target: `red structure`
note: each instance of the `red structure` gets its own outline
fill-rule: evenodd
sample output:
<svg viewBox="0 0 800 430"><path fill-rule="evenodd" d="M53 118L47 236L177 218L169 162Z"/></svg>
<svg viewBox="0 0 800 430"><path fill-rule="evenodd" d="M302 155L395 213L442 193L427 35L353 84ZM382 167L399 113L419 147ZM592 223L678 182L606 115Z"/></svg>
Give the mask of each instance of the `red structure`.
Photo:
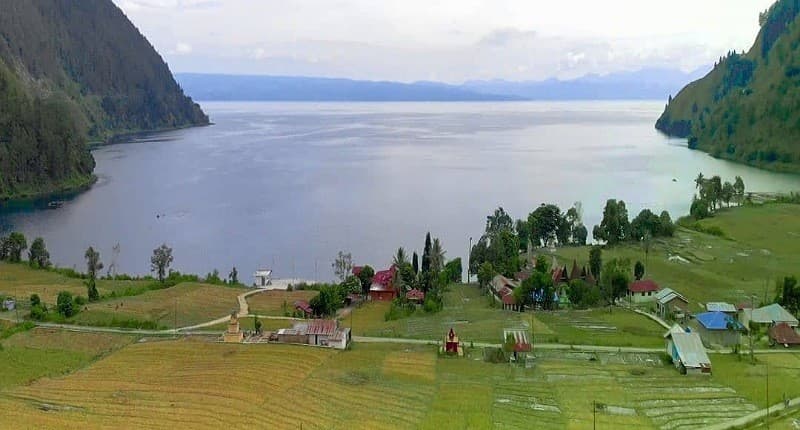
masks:
<svg viewBox="0 0 800 430"><path fill-rule="evenodd" d="M795 346L800 345L800 335L790 326L787 323L783 322L770 327L769 331L770 343L773 344L779 344L787 346Z"/></svg>
<svg viewBox="0 0 800 430"><path fill-rule="evenodd" d="M460 346L458 337L452 328L450 328L449 333L445 337L444 345L446 345L444 349L446 354L463 355L463 352Z"/></svg>
<svg viewBox="0 0 800 430"><path fill-rule="evenodd" d="M308 302L303 300L299 300L294 302L294 306L295 310L302 312L307 317L309 317L313 315L313 310Z"/></svg>
<svg viewBox="0 0 800 430"><path fill-rule="evenodd" d="M406 298L410 301L421 303L423 302L425 297L425 293L422 291L418 289L415 288L410 290L406 293Z"/></svg>
<svg viewBox="0 0 800 430"><path fill-rule="evenodd" d="M393 285L393 280L397 270L395 265L393 265L387 270L376 272L373 278L369 293L370 300L390 301L397 297L397 293Z"/></svg>

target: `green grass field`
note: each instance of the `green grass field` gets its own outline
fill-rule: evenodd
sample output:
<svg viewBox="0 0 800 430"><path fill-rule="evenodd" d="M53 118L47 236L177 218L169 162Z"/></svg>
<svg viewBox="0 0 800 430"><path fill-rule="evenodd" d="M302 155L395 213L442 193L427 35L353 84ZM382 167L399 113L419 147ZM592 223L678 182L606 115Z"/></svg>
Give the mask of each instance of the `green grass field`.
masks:
<svg viewBox="0 0 800 430"><path fill-rule="evenodd" d="M663 287L673 288L688 297L694 310L701 310L699 304L711 301L726 301L734 304L749 301L751 293L757 295L757 302L771 302L774 298L775 280L786 275L800 275L800 205L768 204L767 205L725 209L713 218L701 221L701 225L719 227L725 233L726 239L681 228L680 227L673 238L655 240L647 258L642 248L633 244L603 250L604 261L614 258L629 258L633 264L637 260L647 263L646 277L653 279ZM558 249L556 254L563 263L571 264L574 258L581 264L588 264L588 247Z"/></svg>
<svg viewBox="0 0 800 430"><path fill-rule="evenodd" d="M318 292L309 290L291 291L272 290L263 292L249 297L248 301L250 313L255 315L284 316L284 304L289 313L294 312L294 302L301 300L308 301L319 293Z"/></svg>
<svg viewBox="0 0 800 430"><path fill-rule="evenodd" d="M750 384L735 379L751 365L714 355L714 377L684 377L654 354L595 354L543 351L533 368L485 363L477 358L481 350L468 350L466 358L439 358L433 347L384 344L355 344L351 352L285 345L233 345L190 340L133 343L75 372L75 367L88 364L89 360L66 362L63 373L59 368L33 376L41 378L31 383L31 378L6 382L0 388L0 403L5 419L21 428L171 428L190 425L194 428L242 427L326 429L563 429L590 429L595 419L599 429L688 429L736 418L760 407L759 393L749 388ZM72 339L55 341L61 334L43 332L45 339L26 340L32 333L15 334L14 342L31 344L57 342L61 349L73 343L88 356L100 350L115 349L120 341L109 339L103 347L86 349L89 343ZM782 385L791 395L800 395L796 386L789 382ZM599 405L596 415L592 411L594 401ZM56 354L52 360L65 361Z"/></svg>
<svg viewBox="0 0 800 430"><path fill-rule="evenodd" d="M343 325L353 328L355 336L398 337L439 341L452 326L462 341L498 343L502 341L503 328L529 328L532 322L536 341L596 345L652 347L660 347L663 343L661 336L665 330L659 325L650 319L623 309L615 309L610 313L605 309L589 311L568 311L524 313L508 311L489 306L489 299L477 287L469 285L451 285L445 296L444 311L430 315L418 309L411 317L386 322L384 317L390 306L388 302L370 302L355 310L352 317L345 317L342 321Z"/></svg>

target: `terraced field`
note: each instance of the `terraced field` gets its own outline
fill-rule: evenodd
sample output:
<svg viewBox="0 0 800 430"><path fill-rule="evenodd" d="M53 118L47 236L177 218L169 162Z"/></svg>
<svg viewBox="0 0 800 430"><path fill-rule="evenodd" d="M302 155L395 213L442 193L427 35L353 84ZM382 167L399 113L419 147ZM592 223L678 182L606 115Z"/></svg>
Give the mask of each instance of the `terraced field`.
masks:
<svg viewBox="0 0 800 430"><path fill-rule="evenodd" d="M0 403L5 419L27 428L199 428L229 428L322 429L527 429L591 429L594 419L600 429L641 428L690 429L744 415L756 408L752 400L725 383L732 375L722 374L711 377L684 377L652 355L622 354L591 355L550 352L538 359L533 369L488 364L469 356L480 356L480 350L468 350L466 358L438 358L432 347L379 344L356 344L351 352L284 345L231 345L192 340L135 343L77 372L68 375L0 389ZM599 405L593 414L594 401Z"/></svg>
<svg viewBox="0 0 800 430"><path fill-rule="evenodd" d="M665 330L661 325L641 315L625 309L615 308L610 312L606 309L597 309L584 311L572 310L566 310L550 312L537 312L537 318L549 327L552 334L537 334L537 338L541 342L632 347L660 347L664 344L662 336Z"/></svg>

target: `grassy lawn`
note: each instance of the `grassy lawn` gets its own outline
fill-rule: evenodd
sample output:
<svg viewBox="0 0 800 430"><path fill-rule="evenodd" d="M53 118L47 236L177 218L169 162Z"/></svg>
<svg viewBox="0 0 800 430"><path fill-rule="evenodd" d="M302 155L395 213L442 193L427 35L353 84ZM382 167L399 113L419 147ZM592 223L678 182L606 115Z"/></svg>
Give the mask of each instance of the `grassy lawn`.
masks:
<svg viewBox="0 0 800 430"><path fill-rule="evenodd" d="M482 294L477 287L469 285L451 285L444 298L444 308L440 313L428 314L419 309L410 317L386 322L384 317L390 306L389 302L370 302L355 310L352 317L346 317L341 321L344 326L353 328L354 336L401 337L419 339L440 340L452 327L463 342L487 342L498 343L502 342L502 330L507 327L528 328L532 319L531 313L518 313L490 307L488 297ZM550 329L533 317L537 333L551 333Z"/></svg>
<svg viewBox="0 0 800 430"><path fill-rule="evenodd" d="M511 428L574 429L593 428L593 401L601 405L596 415L597 429L680 428L699 427L741 416L758 408L722 369L713 378L681 376L653 355L605 354L588 361L586 354L564 353L540 357L533 368L486 363L472 358L438 358L432 347L383 344L356 344L350 352L284 345L235 345L183 340L131 344L82 370L63 377L41 379L28 385L4 389L0 401L6 419L23 427L54 428L167 428L171 427L218 428L220 423L237 428L371 429L507 429ZM467 355L481 355L479 350L470 350ZM41 410L46 403L51 411Z"/></svg>
<svg viewBox="0 0 800 430"><path fill-rule="evenodd" d="M3 365L0 375L0 391L12 387L26 384L43 377L53 377L70 373L85 366L100 357L133 342L135 338L129 336L112 334L90 334L59 331L39 328L16 334L1 342L0 361Z"/></svg>
<svg viewBox="0 0 800 430"><path fill-rule="evenodd" d="M284 304L290 313L294 311L293 302L300 300L308 301L319 293L316 291L283 291L273 290L256 294L247 298L251 314L259 315L278 316L284 316Z"/></svg>
<svg viewBox="0 0 800 430"><path fill-rule="evenodd" d="M757 301L771 301L774 297L775 279L790 274L799 275L800 256L800 205L768 204L769 205L724 209L716 217L700 222L705 226L717 226L724 231L726 239L681 228L672 239L655 241L646 260L642 247L632 245L626 245L602 251L604 261L618 257L629 258L633 264L637 259L648 264L646 277L652 278L662 286L672 288L687 296L694 310L701 310L700 304L712 301L726 301L734 304L749 300L749 294L757 294ZM561 261L570 264L576 258L580 265L588 263L588 247L558 249L557 255Z"/></svg>
<svg viewBox="0 0 800 430"><path fill-rule="evenodd" d="M370 302L356 310L351 318L347 317L342 320L343 325L354 328L354 334L361 336L392 337L438 340L453 326L462 341L501 343L503 328L529 328L532 321L537 341L597 345L652 347L659 347L663 345L662 335L665 330L652 320L625 310L615 309L611 314L606 309L589 311L528 312L522 313L507 311L489 306L489 300L477 287L464 285L453 285L446 294L444 311L434 314L427 314L419 310L410 317L386 322L384 316L391 304L384 302Z"/></svg>
<svg viewBox="0 0 800 430"><path fill-rule="evenodd" d="M13 264L0 262L0 295L16 296L21 301L27 301L32 294L38 294L43 302L49 306L55 304L57 296L60 291L68 291L75 295L87 296L87 289L82 280L65 276L57 273L44 270L34 270L25 264ZM120 291L130 287L147 285L150 281L120 281L98 280L97 284L98 290L101 295L109 294L113 291Z"/></svg>
<svg viewBox="0 0 800 430"><path fill-rule="evenodd" d="M537 312L536 316L553 331L552 335L537 335L536 339L541 342L593 345L646 347L661 347L664 343L662 336L666 330L660 325L646 317L621 308L613 308L610 313L608 309L598 309L582 311L570 310L551 312Z"/></svg>
<svg viewBox="0 0 800 430"><path fill-rule="evenodd" d="M89 325L108 325L114 318L118 320L131 319L142 321L152 321L163 327L171 328L175 325L176 313L178 327L192 325L222 317L238 308L237 296L247 289L196 283L183 283L167 289L150 291L137 296L112 299L90 304L70 321L75 323Z"/></svg>
<svg viewBox="0 0 800 430"><path fill-rule="evenodd" d="M757 360L755 365L751 364L748 356L743 356L740 361L737 357L730 355L711 355L712 365L715 379L725 380L728 384L761 408L766 408L767 374L769 378L769 403L773 405L782 401L784 395L789 398L800 397L800 355L794 354L779 353L756 355Z"/></svg>

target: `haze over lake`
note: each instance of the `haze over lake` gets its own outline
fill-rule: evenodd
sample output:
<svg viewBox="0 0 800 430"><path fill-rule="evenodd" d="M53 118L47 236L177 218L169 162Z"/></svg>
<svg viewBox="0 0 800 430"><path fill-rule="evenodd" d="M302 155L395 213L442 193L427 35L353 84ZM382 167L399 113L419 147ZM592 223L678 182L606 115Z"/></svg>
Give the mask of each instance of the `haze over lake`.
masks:
<svg viewBox="0 0 800 430"><path fill-rule="evenodd" d="M216 267L224 276L235 265L246 283L256 267L273 267L277 277L332 278L331 264L338 250L352 251L355 262L385 269L398 246L421 251L426 231L442 240L447 258L466 257L470 235L477 241L483 230L486 216L500 204L515 218L524 217L542 202L556 203L565 209L580 200L589 232L599 221L606 199L624 199L632 219L644 206L656 212L667 209L674 218L687 213L697 173L718 174L732 182L735 175L743 176L748 191L800 191L800 176L772 173L715 159L703 153L686 149L685 140L670 139L658 133L652 126L665 105L661 102L351 103L202 103L214 126L168 132L96 149L98 184L54 210L17 205L0 212L0 231L22 230L29 238L44 236L55 264L84 269L83 251L91 245L99 249L107 268L111 262L113 245L119 242L118 272L148 274L151 251L163 242L173 247L176 270L205 274Z"/></svg>

